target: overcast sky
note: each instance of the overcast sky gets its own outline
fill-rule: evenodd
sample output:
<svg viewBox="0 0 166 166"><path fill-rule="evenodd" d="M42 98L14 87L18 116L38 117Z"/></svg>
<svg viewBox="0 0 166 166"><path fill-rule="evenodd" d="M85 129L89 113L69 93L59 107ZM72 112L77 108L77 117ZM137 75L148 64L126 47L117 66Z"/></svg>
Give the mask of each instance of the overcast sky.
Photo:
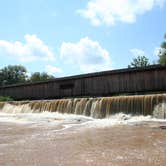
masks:
<svg viewBox="0 0 166 166"><path fill-rule="evenodd" d="M20 64L26 67L30 73L37 71L42 72L47 72L57 77L99 71L108 70L127 67L131 60L138 55L144 55L148 57L152 63L157 61L156 51L163 40L163 37L166 32L166 0L81 0L0 0L0 68L9 65L16 65Z"/></svg>

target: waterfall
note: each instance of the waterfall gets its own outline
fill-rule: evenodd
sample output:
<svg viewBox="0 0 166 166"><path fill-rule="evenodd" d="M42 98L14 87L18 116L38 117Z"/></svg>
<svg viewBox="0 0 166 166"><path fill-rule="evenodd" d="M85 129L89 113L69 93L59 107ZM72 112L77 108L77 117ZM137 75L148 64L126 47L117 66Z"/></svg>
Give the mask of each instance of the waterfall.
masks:
<svg viewBox="0 0 166 166"><path fill-rule="evenodd" d="M48 111L49 112L54 112L74 114L89 116L93 117L94 118L105 118L109 117L109 116L117 113L122 112L126 114L139 115L152 115L155 117L162 118L166 118L166 94L155 94L153 95L146 95L124 96L109 97L87 98L83 98L65 99L49 100L27 101L20 101L4 102L0 102L0 110L1 112L10 113L36 113Z"/></svg>

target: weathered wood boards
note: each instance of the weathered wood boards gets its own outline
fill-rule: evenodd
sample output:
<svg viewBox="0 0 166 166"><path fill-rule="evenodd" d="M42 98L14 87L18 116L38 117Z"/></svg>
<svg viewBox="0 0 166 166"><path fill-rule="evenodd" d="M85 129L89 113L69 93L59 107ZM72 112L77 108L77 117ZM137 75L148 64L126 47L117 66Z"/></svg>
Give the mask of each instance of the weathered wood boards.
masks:
<svg viewBox="0 0 166 166"><path fill-rule="evenodd" d="M49 99L54 98L77 97L81 97L89 96L93 97L102 96L109 96L121 94L134 93L157 92L166 92L166 66L153 65L145 68L136 68L115 70L95 73L75 76L60 78L55 79L43 82L31 83L14 85L10 86L0 87L0 96L10 96L16 99Z"/></svg>

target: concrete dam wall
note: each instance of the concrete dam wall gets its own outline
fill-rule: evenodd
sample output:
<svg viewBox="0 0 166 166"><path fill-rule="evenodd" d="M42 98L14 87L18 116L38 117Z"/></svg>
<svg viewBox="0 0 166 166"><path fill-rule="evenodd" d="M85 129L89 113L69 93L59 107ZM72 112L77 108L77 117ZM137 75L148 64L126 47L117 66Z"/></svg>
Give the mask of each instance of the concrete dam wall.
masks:
<svg viewBox="0 0 166 166"><path fill-rule="evenodd" d="M81 97L89 97L110 96L124 94L134 94L155 93L166 92L166 66L153 65L143 68L133 68L116 70L94 73L67 77L59 78L42 82L30 83L20 84L0 87L0 96L10 96L17 100L23 100L27 99L31 100L48 99L55 99Z"/></svg>

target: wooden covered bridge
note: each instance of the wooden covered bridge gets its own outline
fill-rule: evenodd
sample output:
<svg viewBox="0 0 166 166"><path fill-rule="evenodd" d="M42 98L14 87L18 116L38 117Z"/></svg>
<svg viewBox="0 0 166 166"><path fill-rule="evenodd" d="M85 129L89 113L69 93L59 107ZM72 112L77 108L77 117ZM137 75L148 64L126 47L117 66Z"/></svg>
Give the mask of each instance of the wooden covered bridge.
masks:
<svg viewBox="0 0 166 166"><path fill-rule="evenodd" d="M89 97L108 96L124 94L138 94L164 92L166 91L166 66L154 65L143 68L131 68L116 70L107 71L87 74L80 75L60 78L58 78L46 81L31 83L19 84L7 86L0 87L0 96L9 96L17 100L30 99L28 100L49 99L56 99L74 97Z"/></svg>

